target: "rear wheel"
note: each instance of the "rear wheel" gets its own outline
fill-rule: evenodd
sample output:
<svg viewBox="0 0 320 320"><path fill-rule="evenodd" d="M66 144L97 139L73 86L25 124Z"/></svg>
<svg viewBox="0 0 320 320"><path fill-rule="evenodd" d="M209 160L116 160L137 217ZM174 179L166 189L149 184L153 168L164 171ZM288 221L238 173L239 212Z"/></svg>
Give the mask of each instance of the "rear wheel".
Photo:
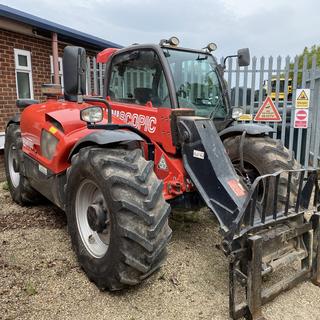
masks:
<svg viewBox="0 0 320 320"><path fill-rule="evenodd" d="M89 147L83 149L72 158L72 164L67 175L67 185L66 189L68 226L74 248L80 263L91 280L101 289L118 290L130 285L136 285L146 278L159 268L166 258L166 246L171 236L171 230L168 225L168 216L171 208L165 201L162 194L163 185L162 181L158 180L153 170L153 162L145 160L142 156L141 150L107 149L95 147Z"/></svg>
<svg viewBox="0 0 320 320"><path fill-rule="evenodd" d="M243 148L243 153L244 171L242 167L241 169L239 148L241 136L226 138L223 143L236 171L249 187L258 176L269 174L282 170L288 170L299 169L300 165L295 160L292 153L284 147L281 141L272 139L267 136L261 136L257 137L249 136L245 137ZM271 179L270 184L269 194L267 195L264 184L259 184L258 197L258 202L262 203L265 196L268 197L267 204L267 213L272 213L273 199L275 184ZM283 174L280 179L278 193L280 207L283 207L286 198L287 188L287 175ZM296 199L298 188L297 181L297 177L293 175L291 182L291 198L292 202Z"/></svg>
<svg viewBox="0 0 320 320"><path fill-rule="evenodd" d="M6 129L5 150L5 166L6 178L8 182L10 192L12 197L14 201L21 205L26 204L31 204L38 203L42 197L39 193L30 186L28 179L21 174L21 169L23 165L23 161L22 140L21 135L20 128L18 124L13 123L8 125Z"/></svg>

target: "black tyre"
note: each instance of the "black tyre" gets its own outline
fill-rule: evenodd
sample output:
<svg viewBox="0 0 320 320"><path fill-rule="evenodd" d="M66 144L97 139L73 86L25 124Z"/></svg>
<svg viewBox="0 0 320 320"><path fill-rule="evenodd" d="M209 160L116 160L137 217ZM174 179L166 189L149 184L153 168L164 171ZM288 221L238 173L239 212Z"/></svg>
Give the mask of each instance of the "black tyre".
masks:
<svg viewBox="0 0 320 320"><path fill-rule="evenodd" d="M240 162L239 148L241 136L237 136L228 138L223 142L227 152L239 176L243 178L249 187L256 177L261 175L273 173L282 170L300 169L300 165L295 160L292 152L285 148L280 140L271 139L270 137L266 136L253 137L249 136L245 137L243 148L243 156L245 172L241 169ZM284 207L287 191L287 175L283 174L280 179L278 191L279 209ZM270 214L272 211L274 190L275 184L273 178L270 182L270 187L268 196L266 212ZM291 182L291 205L295 201L298 189L297 176L293 175ZM265 196L265 189L263 184L259 185L258 200L261 204Z"/></svg>
<svg viewBox="0 0 320 320"><path fill-rule="evenodd" d="M40 194L30 186L28 179L21 174L20 170L23 166L23 161L22 140L21 135L20 128L18 124L12 123L6 128L5 151L5 170L10 192L12 197L14 201L21 205L28 204L34 204L39 202L43 198Z"/></svg>
<svg viewBox="0 0 320 320"><path fill-rule="evenodd" d="M159 268L166 258L166 247L171 235L171 230L168 225L168 216L171 208L165 201L162 194L163 185L162 181L158 180L153 170L153 162L145 160L142 156L141 150L107 149L96 147L89 147L83 149L72 158L72 165L68 171L66 188L68 228L78 260L90 279L101 289L118 290L125 287L138 284Z"/></svg>

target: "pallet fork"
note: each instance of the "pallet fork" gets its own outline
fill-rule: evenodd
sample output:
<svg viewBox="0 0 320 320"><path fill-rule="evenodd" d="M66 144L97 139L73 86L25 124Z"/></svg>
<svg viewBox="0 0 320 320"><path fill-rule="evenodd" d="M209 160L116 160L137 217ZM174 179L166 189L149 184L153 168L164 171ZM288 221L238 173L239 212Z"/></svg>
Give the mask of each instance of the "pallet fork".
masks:
<svg viewBox="0 0 320 320"><path fill-rule="evenodd" d="M235 232L231 247L242 246L237 249L229 252L229 301L230 319L238 319L244 316L246 319L259 320L265 319L262 314L261 307L276 297L282 292L290 289L302 282L311 279L314 284L320 286L320 216L318 200L319 188L316 170L283 171L257 178L250 193L241 221L248 220L250 225L242 224L239 238ZM256 201L258 183L265 182L267 186L269 181L274 178L279 184L280 178L284 173L289 175L285 208L281 211L274 211L271 217L265 216L263 210L260 217L254 216L252 206ZM271 274L281 268L285 268L292 263L296 263L298 270L292 275L288 276L267 288L263 288L263 279L267 274ZM290 181L293 174L299 174L299 187L297 199L294 205L290 205ZM237 301L239 288L245 289L245 301L240 303ZM277 193L274 200L277 201Z"/></svg>

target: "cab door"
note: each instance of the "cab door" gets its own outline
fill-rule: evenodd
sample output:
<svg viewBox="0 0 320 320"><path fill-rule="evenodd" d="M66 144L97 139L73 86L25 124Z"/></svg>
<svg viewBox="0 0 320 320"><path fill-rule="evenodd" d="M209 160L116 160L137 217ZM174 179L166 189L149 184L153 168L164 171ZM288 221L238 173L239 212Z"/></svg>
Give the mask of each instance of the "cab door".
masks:
<svg viewBox="0 0 320 320"><path fill-rule="evenodd" d="M130 124L149 136L154 141L160 144L165 151L169 153L175 153L175 148L172 143L170 124L171 102L167 83L160 58L155 50L146 48L128 51L117 55L112 59L110 69L107 92L107 98L111 104L113 117L120 122Z"/></svg>

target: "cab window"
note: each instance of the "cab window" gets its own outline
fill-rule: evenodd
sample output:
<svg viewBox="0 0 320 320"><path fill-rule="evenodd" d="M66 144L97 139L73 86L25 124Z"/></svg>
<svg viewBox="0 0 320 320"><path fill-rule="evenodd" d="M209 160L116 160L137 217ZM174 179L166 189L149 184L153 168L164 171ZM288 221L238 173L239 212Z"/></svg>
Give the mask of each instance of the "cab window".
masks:
<svg viewBox="0 0 320 320"><path fill-rule="evenodd" d="M171 107L168 88L164 75L161 63L159 58L155 51L151 50L136 50L115 57L112 63L108 94L112 101L116 101L124 103L129 103L141 105L145 105L151 102L154 107Z"/></svg>

